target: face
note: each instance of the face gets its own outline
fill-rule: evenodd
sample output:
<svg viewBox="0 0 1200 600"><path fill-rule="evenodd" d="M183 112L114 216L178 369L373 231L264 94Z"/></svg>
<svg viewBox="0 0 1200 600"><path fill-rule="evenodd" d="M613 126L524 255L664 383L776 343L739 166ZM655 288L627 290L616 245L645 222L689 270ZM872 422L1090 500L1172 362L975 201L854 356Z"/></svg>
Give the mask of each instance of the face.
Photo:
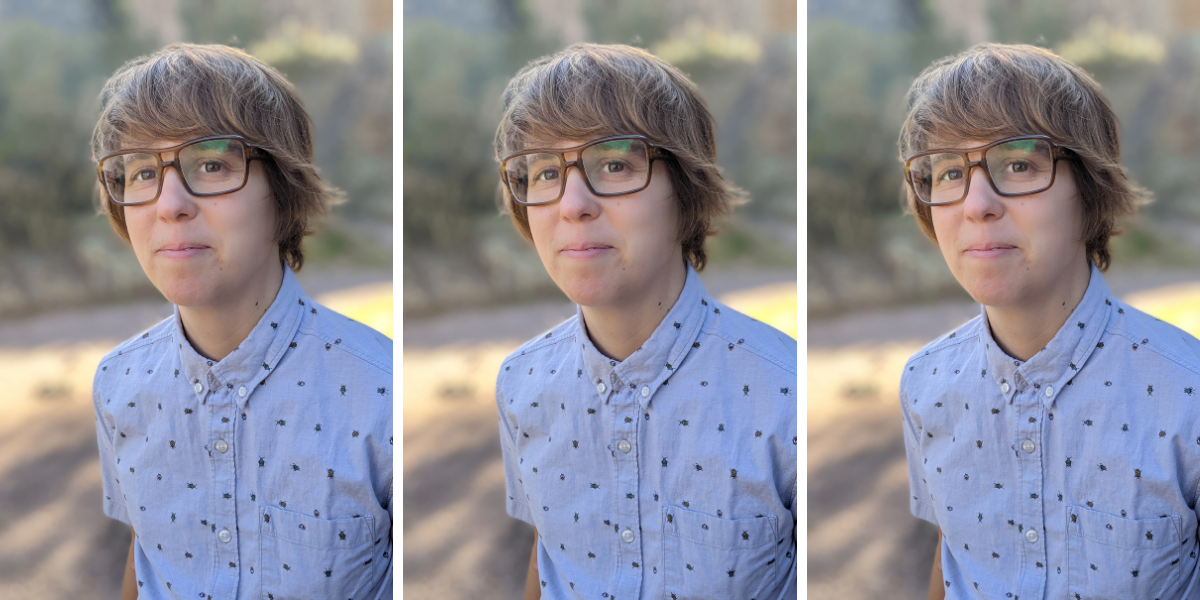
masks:
<svg viewBox="0 0 1200 600"><path fill-rule="evenodd" d="M276 216L273 199L260 161L251 161L248 181L242 189L218 196L198 197L187 192L175 168L164 168L161 194L155 202L123 208L130 240L141 267L158 290L170 301L183 307L210 308L232 303L265 280L270 269L280 269L278 246L273 240ZM180 140L166 140L145 146L153 149L170 147L180 144ZM174 151L163 155L163 161L175 160Z"/></svg>
<svg viewBox="0 0 1200 600"><path fill-rule="evenodd" d="M1054 182L1049 189L1031 195L1008 197L999 196L988 183L982 166L973 168L967 197L958 203L931 207L933 225L939 247L951 271L957 280L975 300L987 306L1001 308L1018 308L1046 302L1055 292L1068 287L1071 275L1086 265L1085 245L1082 240L1083 222L1082 206L1068 162L1060 159L1057 164ZM960 148L971 148L986 145L986 140L968 140L954 146ZM978 153L970 153L970 161L979 160Z"/></svg>
<svg viewBox="0 0 1200 600"><path fill-rule="evenodd" d="M667 170L662 161L654 161L649 185L641 191L620 196L598 197L588 189L578 168L570 168L565 172L566 182L562 198L555 203L527 207L529 225L535 247L550 276L571 300L586 307L618 307L636 302L663 281L673 268L677 268L682 260L682 251L678 236L679 210ZM556 149L580 146L585 141L568 140L549 146ZM577 152L566 155L568 161L577 160Z"/></svg>

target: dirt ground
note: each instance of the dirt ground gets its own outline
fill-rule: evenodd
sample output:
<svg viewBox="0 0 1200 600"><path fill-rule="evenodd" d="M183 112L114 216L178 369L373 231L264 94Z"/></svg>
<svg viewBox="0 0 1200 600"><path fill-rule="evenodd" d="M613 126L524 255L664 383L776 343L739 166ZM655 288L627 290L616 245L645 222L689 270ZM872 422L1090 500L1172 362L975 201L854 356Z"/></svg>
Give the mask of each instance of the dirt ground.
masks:
<svg viewBox="0 0 1200 600"><path fill-rule="evenodd" d="M563 300L453 314L426 320L406 320L404 330L403 430L404 506L404 593L407 600L505 599L521 597L533 536L532 527L505 514L504 485L493 384L501 361L519 345L574 314L575 306ZM708 272L702 278L710 294L723 300L745 301L739 292L780 289L780 282L790 282L794 291L795 272Z"/></svg>
<svg viewBox="0 0 1200 600"><path fill-rule="evenodd" d="M937 528L910 515L908 508L908 481L897 390L905 360L929 341L979 314L979 306L969 301L951 301L928 305L867 312L808 323L807 393L808 545L808 599L854 600L872 598L926 598ZM1192 316L1200 312L1199 276L1194 272L1141 271L1111 271L1105 278L1113 292L1128 303L1156 315L1155 307L1192 305Z"/></svg>
<svg viewBox="0 0 1200 600"><path fill-rule="evenodd" d="M105 517L101 508L101 481L91 396L92 375L99 360L117 344L172 313L169 303L142 301L125 304L49 313L14 321L0 320L0 489L0 598L49 600L87 598L117 598L129 541L128 526ZM298 277L309 295L332 306L356 295L356 289L365 295L391 279L390 271L333 271L310 268Z"/></svg>

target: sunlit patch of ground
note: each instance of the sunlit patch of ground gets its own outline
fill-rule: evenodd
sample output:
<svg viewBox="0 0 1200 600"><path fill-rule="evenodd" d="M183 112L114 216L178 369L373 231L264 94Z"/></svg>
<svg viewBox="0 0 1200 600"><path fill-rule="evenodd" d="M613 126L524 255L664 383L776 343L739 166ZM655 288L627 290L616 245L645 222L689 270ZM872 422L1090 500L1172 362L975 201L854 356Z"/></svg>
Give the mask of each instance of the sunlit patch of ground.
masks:
<svg viewBox="0 0 1200 600"><path fill-rule="evenodd" d="M785 282L780 284L768 285L731 293L718 297L718 300L736 310L758 320L769 324L795 339L798 333L797 318L797 289L796 282Z"/></svg>
<svg viewBox="0 0 1200 600"><path fill-rule="evenodd" d="M391 282L375 283L318 295L315 300L321 304L350 318L373 328L393 339L393 286Z"/></svg>
<svg viewBox="0 0 1200 600"><path fill-rule="evenodd" d="M1123 299L1132 306L1155 317L1179 327L1194 336L1200 337L1200 283L1185 283L1146 291L1129 295Z"/></svg>

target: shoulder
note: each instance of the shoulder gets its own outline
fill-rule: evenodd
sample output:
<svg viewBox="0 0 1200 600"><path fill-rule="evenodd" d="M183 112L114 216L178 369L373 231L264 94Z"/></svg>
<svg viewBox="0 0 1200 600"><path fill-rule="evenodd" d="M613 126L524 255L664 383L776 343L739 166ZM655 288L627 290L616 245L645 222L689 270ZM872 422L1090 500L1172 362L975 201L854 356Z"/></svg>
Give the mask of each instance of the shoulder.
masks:
<svg viewBox="0 0 1200 600"><path fill-rule="evenodd" d="M1144 348L1152 351L1181 368L1196 374L1200 374L1200 340L1180 328L1161 320L1119 301L1114 301L1115 312L1110 319L1107 329L1109 334L1126 338L1131 344L1137 344Z"/></svg>
<svg viewBox="0 0 1200 600"><path fill-rule="evenodd" d="M930 360L942 360L949 356L958 357L978 349L977 339L982 335L984 324L981 316L977 316L955 329L940 336L926 345L915 353L906 361L904 370L901 377L901 389L902 393L910 382L911 374L916 373L920 364Z"/></svg>
<svg viewBox="0 0 1200 600"><path fill-rule="evenodd" d="M171 343L176 326L174 314L146 330L135 335L123 342L103 357L100 361L97 368L97 375L105 371L110 364L120 358L134 358L149 354L157 354L159 345Z"/></svg>
<svg viewBox="0 0 1200 600"><path fill-rule="evenodd" d="M532 358L542 357L569 351L573 349L570 342L575 342L578 330L578 314L567 319L550 330L539 334L523 344L506 357L502 363L502 367L516 360L527 357Z"/></svg>
<svg viewBox="0 0 1200 600"><path fill-rule="evenodd" d="M308 299L308 319L303 320L297 335L314 337L325 345L327 350L338 350L337 356L350 359L369 367L391 374L393 361L393 340L378 331Z"/></svg>
<svg viewBox="0 0 1200 600"><path fill-rule="evenodd" d="M797 373L798 352L797 341L774 327L752 318L710 298L706 298L708 314L701 333L717 336L728 344L745 349L760 360L770 363L794 375Z"/></svg>

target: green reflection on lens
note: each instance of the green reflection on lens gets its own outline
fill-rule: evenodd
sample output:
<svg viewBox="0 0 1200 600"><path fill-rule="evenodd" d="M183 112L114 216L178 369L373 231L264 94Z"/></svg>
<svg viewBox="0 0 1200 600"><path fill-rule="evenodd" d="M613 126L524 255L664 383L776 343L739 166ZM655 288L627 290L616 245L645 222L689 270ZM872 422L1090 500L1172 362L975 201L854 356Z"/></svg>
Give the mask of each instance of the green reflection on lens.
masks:
<svg viewBox="0 0 1200 600"><path fill-rule="evenodd" d="M195 144L201 150L216 150L222 152L227 152L231 140L212 140Z"/></svg>
<svg viewBox="0 0 1200 600"><path fill-rule="evenodd" d="M1032 152L1037 144L1038 140L1017 140L1004 145L1013 150L1018 150L1026 152Z"/></svg>
<svg viewBox="0 0 1200 600"><path fill-rule="evenodd" d="M607 149L617 150L627 152L631 150L633 140L613 140L615 141L608 142L602 145Z"/></svg>

